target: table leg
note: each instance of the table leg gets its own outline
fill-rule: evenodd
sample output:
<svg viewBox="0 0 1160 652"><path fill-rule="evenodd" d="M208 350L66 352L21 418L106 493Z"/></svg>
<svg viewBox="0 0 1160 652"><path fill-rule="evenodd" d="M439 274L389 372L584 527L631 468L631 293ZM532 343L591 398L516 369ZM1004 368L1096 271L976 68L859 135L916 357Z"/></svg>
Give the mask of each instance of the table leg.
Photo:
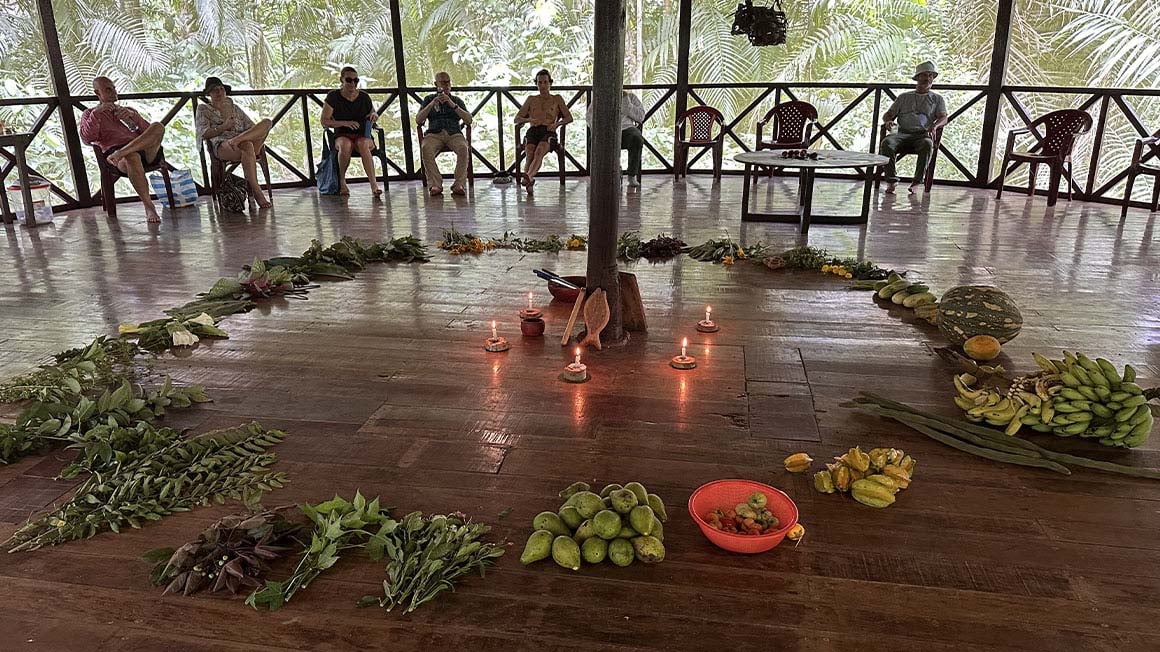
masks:
<svg viewBox="0 0 1160 652"><path fill-rule="evenodd" d="M805 168L803 175L802 202L801 209L800 232L804 234L808 233L811 221L812 197L814 186L814 168Z"/></svg>
<svg viewBox="0 0 1160 652"><path fill-rule="evenodd" d="M748 221L750 211L749 209L751 174L753 166L747 163L744 167L744 178L742 204L742 214L741 221L743 222Z"/></svg>
<svg viewBox="0 0 1160 652"><path fill-rule="evenodd" d="M9 224L15 220L7 197L7 193L6 189L2 187L5 183L5 179L0 177L0 223Z"/></svg>
<svg viewBox="0 0 1160 652"><path fill-rule="evenodd" d="M867 223L870 207L872 191L873 181L876 175L873 168L868 168L864 188L863 199L862 203L861 216L863 223Z"/></svg>
<svg viewBox="0 0 1160 652"><path fill-rule="evenodd" d="M25 154L25 147L18 145L15 148L16 162L21 188L21 193L26 213L25 218L25 226L32 227L36 226L36 221Z"/></svg>

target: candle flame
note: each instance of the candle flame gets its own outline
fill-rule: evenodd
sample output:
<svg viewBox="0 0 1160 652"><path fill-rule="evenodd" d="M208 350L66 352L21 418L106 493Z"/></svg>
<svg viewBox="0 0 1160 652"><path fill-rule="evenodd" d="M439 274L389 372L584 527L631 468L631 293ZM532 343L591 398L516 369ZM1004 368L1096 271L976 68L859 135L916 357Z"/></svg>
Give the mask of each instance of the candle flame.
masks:
<svg viewBox="0 0 1160 652"><path fill-rule="evenodd" d="M688 342L687 338L683 338L682 341L682 348L687 348Z"/></svg>

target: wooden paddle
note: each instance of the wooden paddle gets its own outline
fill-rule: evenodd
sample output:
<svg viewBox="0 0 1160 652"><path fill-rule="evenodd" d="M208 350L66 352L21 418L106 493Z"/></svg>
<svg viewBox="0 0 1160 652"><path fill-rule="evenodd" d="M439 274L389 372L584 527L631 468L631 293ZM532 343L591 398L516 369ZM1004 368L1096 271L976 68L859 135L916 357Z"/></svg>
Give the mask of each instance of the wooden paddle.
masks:
<svg viewBox="0 0 1160 652"><path fill-rule="evenodd" d="M574 307L561 338L561 346L567 346L572 334L572 330L584 304L587 298L587 293L586 288L581 288L578 296L574 303Z"/></svg>

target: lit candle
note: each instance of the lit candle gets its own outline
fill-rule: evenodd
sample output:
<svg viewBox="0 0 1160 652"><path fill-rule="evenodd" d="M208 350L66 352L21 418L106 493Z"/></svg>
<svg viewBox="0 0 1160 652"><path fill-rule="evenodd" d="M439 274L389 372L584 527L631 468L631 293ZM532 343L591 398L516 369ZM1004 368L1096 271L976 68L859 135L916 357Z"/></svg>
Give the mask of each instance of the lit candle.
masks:
<svg viewBox="0 0 1160 652"><path fill-rule="evenodd" d="M528 309L529 311L533 310L533 293L529 291L528 296Z"/></svg>
<svg viewBox="0 0 1160 652"><path fill-rule="evenodd" d="M493 339L498 339L496 321L493 320L491 324L492 338Z"/></svg>
<svg viewBox="0 0 1160 652"><path fill-rule="evenodd" d="M682 342L681 351L680 357L684 358L686 357L687 343L687 338L683 338Z"/></svg>
<svg viewBox="0 0 1160 652"><path fill-rule="evenodd" d="M707 306L705 312L705 321L707 322L711 321L711 306Z"/></svg>
<svg viewBox="0 0 1160 652"><path fill-rule="evenodd" d="M580 365L581 357L581 351L580 347L575 348L575 352L574 365Z"/></svg>

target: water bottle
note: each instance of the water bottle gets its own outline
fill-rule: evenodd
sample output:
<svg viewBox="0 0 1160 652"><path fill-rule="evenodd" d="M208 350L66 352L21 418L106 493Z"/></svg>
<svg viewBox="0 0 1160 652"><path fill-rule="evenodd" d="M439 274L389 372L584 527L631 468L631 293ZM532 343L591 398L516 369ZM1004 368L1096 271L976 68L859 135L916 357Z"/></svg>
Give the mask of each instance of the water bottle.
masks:
<svg viewBox="0 0 1160 652"><path fill-rule="evenodd" d="M364 130L363 136L369 139L372 137L372 133L373 123L368 119L364 121Z"/></svg>

